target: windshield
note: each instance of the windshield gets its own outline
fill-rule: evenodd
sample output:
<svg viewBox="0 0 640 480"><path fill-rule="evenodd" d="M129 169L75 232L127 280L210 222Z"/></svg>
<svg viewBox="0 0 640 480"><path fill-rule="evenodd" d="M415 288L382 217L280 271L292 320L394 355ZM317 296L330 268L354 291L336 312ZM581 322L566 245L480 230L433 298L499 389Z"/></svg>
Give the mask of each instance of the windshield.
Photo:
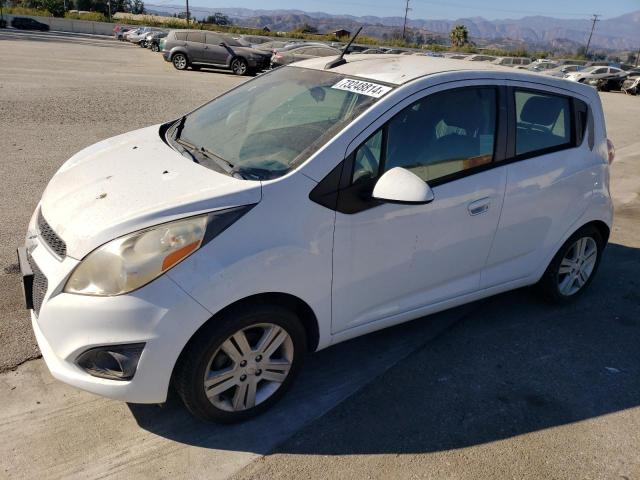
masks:
<svg viewBox="0 0 640 480"><path fill-rule="evenodd" d="M236 174L247 179L269 179L281 176L304 161L391 88L365 81L353 81L347 89L337 83L346 77L331 72L292 67L282 67L246 83L203 106L185 117L182 127L178 126L169 132L169 137L188 150L196 162L198 153L205 152L213 164L201 161L202 165L218 170L221 162L228 167L221 169L232 175ZM359 90L369 94L354 93Z"/></svg>

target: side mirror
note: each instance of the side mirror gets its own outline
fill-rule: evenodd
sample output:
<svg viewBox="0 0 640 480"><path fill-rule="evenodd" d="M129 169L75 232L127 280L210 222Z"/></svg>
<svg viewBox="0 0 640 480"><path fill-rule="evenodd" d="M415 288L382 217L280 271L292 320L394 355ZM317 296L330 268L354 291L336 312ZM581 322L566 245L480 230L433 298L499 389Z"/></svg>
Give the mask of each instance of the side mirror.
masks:
<svg viewBox="0 0 640 480"><path fill-rule="evenodd" d="M433 192L427 183L409 170L399 167L395 167L383 174L377 182L373 191L373 197L380 200L395 203L418 204L425 204L434 200L434 196Z"/></svg>

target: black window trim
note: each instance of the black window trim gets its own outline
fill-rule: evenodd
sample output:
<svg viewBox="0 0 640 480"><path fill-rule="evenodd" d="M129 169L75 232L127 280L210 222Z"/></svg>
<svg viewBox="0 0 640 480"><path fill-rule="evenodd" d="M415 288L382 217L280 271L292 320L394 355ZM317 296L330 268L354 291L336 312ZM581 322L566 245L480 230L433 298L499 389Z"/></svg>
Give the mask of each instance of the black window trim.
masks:
<svg viewBox="0 0 640 480"><path fill-rule="evenodd" d="M362 141L322 180L316 186L308 195L311 200L333 210L346 214L354 214L386 203L372 198L367 201L367 207L363 208L346 201L341 194L349 190L353 173L355 154L359 148L382 128L386 131L386 125L398 113L428 96L442 92L468 88L493 88L497 90L497 125L494 143L494 158L489 163L450 174L427 182L433 188L479 173L513 163L571 148L579 148L589 134L585 131L580 145L576 144L575 99L586 104L588 118L587 129L592 121L592 113L589 103L570 90L565 94L557 92L558 88L542 83L526 82L533 85L540 85L541 88L524 86L504 85L501 80L490 78L479 78L472 81L488 81L493 83L478 83L450 88L445 88L448 84L461 82L457 79L430 86L414 93L407 98L423 95L396 112ZM569 99L571 120L571 142L517 156L515 154L516 117L515 106L515 90L528 91L539 94L561 96ZM361 130L366 130L395 108L395 104ZM372 179L371 191L379 178L380 166L378 176ZM383 134L383 148L386 147L386 134ZM424 93L439 87L445 87L434 92ZM381 158L381 167L385 161ZM347 148L351 149L352 141Z"/></svg>

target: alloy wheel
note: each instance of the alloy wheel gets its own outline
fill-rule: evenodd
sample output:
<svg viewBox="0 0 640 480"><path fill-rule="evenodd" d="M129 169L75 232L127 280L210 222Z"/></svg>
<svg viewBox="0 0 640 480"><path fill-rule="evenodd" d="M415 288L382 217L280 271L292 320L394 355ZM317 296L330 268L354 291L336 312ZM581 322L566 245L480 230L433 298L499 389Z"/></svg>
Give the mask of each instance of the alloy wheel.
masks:
<svg viewBox="0 0 640 480"><path fill-rule="evenodd" d="M578 292L587 282L593 273L596 263L598 252L596 241L591 237L582 237L577 240L567 251L559 266L557 278L559 292L565 296L571 296Z"/></svg>
<svg viewBox="0 0 640 480"><path fill-rule="evenodd" d="M274 394L287 378L294 358L293 340L284 328L271 323L260 323L243 328L227 338L213 354L205 369L204 386L206 396L213 405L222 410L234 412L250 409L266 400Z"/></svg>
<svg viewBox="0 0 640 480"><path fill-rule="evenodd" d="M246 73L247 67L246 63L240 59L235 59L232 64L232 70L235 74L239 75L243 75Z"/></svg>
<svg viewBox="0 0 640 480"><path fill-rule="evenodd" d="M185 56L180 54L174 56L173 61L174 65L177 69L182 70L186 68L187 66L187 61Z"/></svg>

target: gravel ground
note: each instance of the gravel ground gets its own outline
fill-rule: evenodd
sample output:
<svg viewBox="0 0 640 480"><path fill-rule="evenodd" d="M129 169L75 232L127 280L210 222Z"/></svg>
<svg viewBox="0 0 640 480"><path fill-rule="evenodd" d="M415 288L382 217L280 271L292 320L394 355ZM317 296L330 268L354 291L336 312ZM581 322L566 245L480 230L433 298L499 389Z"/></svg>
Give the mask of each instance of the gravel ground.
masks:
<svg viewBox="0 0 640 480"><path fill-rule="evenodd" d="M15 248L22 243L29 219L49 179L64 161L79 150L100 140L135 129L176 118L202 103L244 81L227 73L210 71L178 72L158 54L110 39L54 33L28 33L5 30L0 32L0 132L0 150L3 154L0 169L2 184L0 199L0 292L0 372L15 367L26 360L38 357L39 353L26 311L22 307Z"/></svg>

